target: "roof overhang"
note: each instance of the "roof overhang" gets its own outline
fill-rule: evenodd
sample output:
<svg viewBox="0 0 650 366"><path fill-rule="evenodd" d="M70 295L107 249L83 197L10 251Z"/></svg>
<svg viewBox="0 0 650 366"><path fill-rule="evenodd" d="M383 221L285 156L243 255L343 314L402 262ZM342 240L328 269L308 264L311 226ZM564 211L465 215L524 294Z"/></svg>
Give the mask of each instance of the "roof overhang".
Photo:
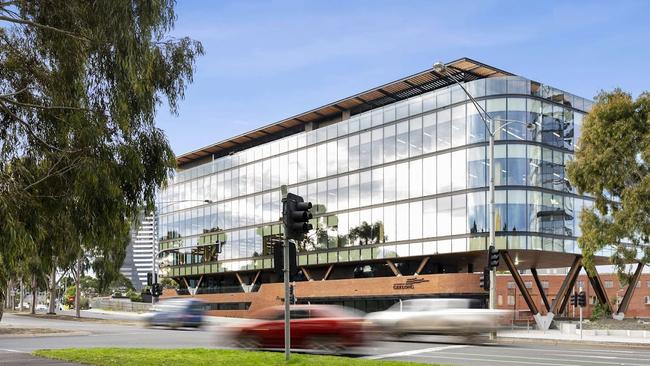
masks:
<svg viewBox="0 0 650 366"><path fill-rule="evenodd" d="M306 123L331 120L341 116L343 111L350 111L351 115L392 103L433 90L448 86L454 83L448 76L441 75L431 68L413 75L380 86L337 101L285 119L196 150L177 156L177 163L179 167L204 158L211 155L218 157L259 144L286 136L303 130ZM466 81L492 77L509 76L513 74L468 58L462 58L446 64L451 73L459 80Z"/></svg>

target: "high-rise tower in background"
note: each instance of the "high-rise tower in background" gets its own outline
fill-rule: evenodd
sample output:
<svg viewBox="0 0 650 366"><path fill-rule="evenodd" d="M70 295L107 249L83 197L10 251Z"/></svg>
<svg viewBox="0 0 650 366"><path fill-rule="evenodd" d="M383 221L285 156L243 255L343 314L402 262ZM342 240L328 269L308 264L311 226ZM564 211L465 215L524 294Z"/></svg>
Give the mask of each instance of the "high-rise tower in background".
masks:
<svg viewBox="0 0 650 366"><path fill-rule="evenodd" d="M141 214L138 221L131 230L131 236L124 262L120 270L121 273L130 279L135 289L139 291L146 285L147 277L147 272L152 272L152 263L154 243L154 216Z"/></svg>

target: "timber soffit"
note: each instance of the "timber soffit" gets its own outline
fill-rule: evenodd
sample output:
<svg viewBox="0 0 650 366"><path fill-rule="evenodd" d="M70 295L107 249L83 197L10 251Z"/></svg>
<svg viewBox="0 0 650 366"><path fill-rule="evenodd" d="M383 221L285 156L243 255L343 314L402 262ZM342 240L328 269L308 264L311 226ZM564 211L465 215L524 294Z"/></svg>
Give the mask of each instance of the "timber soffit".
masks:
<svg viewBox="0 0 650 366"><path fill-rule="evenodd" d="M276 136L280 137L303 130L306 123L330 120L341 116L342 111L349 110L354 114L378 107L450 85L453 83L450 79L437 73L432 68L413 75L382 85L360 93L265 126L260 128L184 154L177 156L177 162L179 167L211 155L220 156L271 140ZM462 58L446 64L448 68L454 72L456 77L466 81L492 77L509 76L513 74L468 58Z"/></svg>

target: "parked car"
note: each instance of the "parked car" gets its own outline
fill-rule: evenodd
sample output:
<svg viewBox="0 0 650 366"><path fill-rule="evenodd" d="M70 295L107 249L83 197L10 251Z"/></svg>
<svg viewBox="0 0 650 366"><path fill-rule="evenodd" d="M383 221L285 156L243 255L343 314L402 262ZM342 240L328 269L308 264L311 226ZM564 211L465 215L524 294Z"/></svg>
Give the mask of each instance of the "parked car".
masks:
<svg viewBox="0 0 650 366"><path fill-rule="evenodd" d="M38 311L48 311L48 306L45 304L38 304L37 306L36 304L35 310Z"/></svg>
<svg viewBox="0 0 650 366"><path fill-rule="evenodd" d="M476 300L460 298L437 298L433 299L416 299L406 300L395 304L385 311L370 313L365 317L379 328L398 336L417 333L434 334L465 335L470 336L496 330L508 324L509 316L512 312L505 310L497 310L477 308Z"/></svg>
<svg viewBox="0 0 650 366"><path fill-rule="evenodd" d="M26 302L23 302L22 307L22 309L30 309L30 304ZM21 308L20 304L18 304L15 306L15 310L21 310Z"/></svg>
<svg viewBox="0 0 650 366"><path fill-rule="evenodd" d="M312 349L337 353L349 348L365 345L364 333L366 329L366 323L361 314L339 306L327 305L292 305L290 311L291 347L299 349ZM255 317L259 320L248 323L233 326L231 334L235 345L244 348L279 348L284 347L284 306L278 306L265 309Z"/></svg>
<svg viewBox="0 0 650 366"><path fill-rule="evenodd" d="M204 320L205 302L195 299L182 299L174 298L172 299L164 300L154 306L151 312L144 317L145 325L150 326L166 326L175 329L185 327L191 327L198 328L203 325Z"/></svg>

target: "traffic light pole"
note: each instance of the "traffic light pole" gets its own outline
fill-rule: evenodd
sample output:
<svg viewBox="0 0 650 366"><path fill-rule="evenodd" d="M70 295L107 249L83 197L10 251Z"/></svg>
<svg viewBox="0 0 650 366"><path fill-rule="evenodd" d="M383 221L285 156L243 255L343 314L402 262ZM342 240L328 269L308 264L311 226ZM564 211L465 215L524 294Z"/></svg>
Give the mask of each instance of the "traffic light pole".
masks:
<svg viewBox="0 0 650 366"><path fill-rule="evenodd" d="M290 305L289 296L290 298L289 267L289 258L290 254L289 243L287 233L287 229L285 226L284 231L283 258L283 270L284 292L284 334L285 354L285 358L288 362L290 358ZM281 189L283 208L283 215L286 214L287 198L288 191L286 185L282 185Z"/></svg>
<svg viewBox="0 0 650 366"><path fill-rule="evenodd" d="M489 163L489 185L490 207L490 220L489 247L496 247L495 242L496 219L495 214L495 179L494 154L495 136L496 132L494 129L494 122L492 119L492 126L489 126L489 155L488 159ZM490 267L489 286L489 309L496 309L496 268ZM490 332L489 337L491 341L496 339L496 332Z"/></svg>

